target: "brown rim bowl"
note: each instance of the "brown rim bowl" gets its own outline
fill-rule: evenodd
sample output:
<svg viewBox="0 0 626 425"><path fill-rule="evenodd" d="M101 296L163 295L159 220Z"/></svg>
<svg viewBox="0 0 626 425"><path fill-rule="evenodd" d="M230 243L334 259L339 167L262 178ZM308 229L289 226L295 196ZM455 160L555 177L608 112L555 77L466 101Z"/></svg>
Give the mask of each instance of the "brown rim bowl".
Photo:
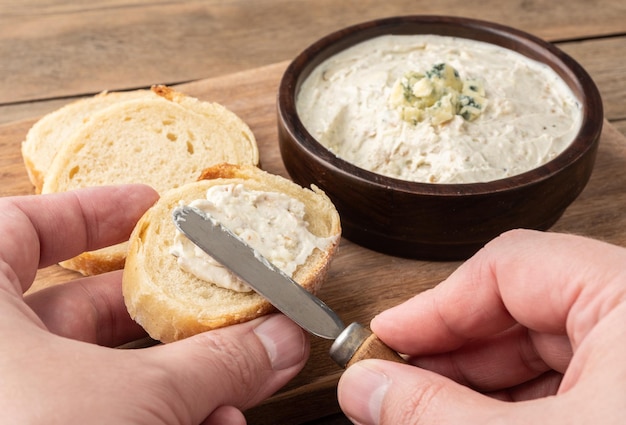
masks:
<svg viewBox="0 0 626 425"><path fill-rule="evenodd" d="M327 193L340 213L344 236L353 242L379 252L404 257L427 260L457 260L469 257L491 239L508 230L516 228L547 229L554 224L587 184L593 168L603 122L602 102L597 87L584 69L569 56L551 44L524 32L497 24L465 18L437 16L406 16L382 19L355 25L330 34L311 45L295 58L285 71L279 86L277 109L280 152L287 171L294 181L304 186L316 185ZM582 125L576 137L566 150L546 164L519 175L483 183L437 184L410 182L380 175L360 168L336 156L308 133L299 118L296 109L296 97L301 84L317 65L334 54L364 40L385 34L437 34L484 41L516 51L532 59L548 64L567 84L581 103L583 110Z"/></svg>

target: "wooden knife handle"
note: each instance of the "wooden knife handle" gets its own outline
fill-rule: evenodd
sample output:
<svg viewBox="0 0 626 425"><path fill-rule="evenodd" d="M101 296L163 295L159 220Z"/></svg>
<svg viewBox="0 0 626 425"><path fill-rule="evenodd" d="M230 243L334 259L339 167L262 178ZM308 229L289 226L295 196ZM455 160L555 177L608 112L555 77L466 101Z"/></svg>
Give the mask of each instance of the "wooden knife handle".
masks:
<svg viewBox="0 0 626 425"><path fill-rule="evenodd" d="M403 363L407 362L396 352L383 343L377 336L367 329L357 323L352 323L340 334L331 347L330 352L331 358L341 366L346 368L359 361L365 359L373 358L393 361Z"/></svg>
<svg viewBox="0 0 626 425"><path fill-rule="evenodd" d="M407 362L396 352L381 341L375 334L372 333L361 345L356 351L350 360L346 363L346 368L359 361L365 359L379 359L393 361L403 363Z"/></svg>

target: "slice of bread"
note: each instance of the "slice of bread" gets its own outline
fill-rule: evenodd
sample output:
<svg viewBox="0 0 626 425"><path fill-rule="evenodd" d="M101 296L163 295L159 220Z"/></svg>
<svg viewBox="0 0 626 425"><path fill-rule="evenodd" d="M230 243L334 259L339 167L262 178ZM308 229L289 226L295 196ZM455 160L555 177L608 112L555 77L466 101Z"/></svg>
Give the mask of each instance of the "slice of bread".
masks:
<svg viewBox="0 0 626 425"><path fill-rule="evenodd" d="M282 193L300 201L305 205L305 220L308 224L308 230L316 236L329 239L327 248L323 250L316 248L306 261L294 271L292 278L308 290L315 294L324 281L328 268L339 243L341 230L339 216L333 204L325 194L317 188L305 189L282 177L270 174L252 166L239 166L223 164L207 169L199 181L166 192L154 206L144 214L133 231L123 276L123 292L126 305L131 317L143 327L152 338L165 342L175 341L201 332L250 320L272 311L271 304L255 292L237 292L200 279L193 274L181 269L171 251L177 231L172 216L173 209L181 204L187 204L197 199L206 199L207 190L217 185L243 184L246 189Z"/></svg>
<svg viewBox="0 0 626 425"><path fill-rule="evenodd" d="M52 160L65 141L71 138L73 133L81 126L88 121L91 116L101 110L121 102L147 97L158 97L159 94L151 90L136 90L127 92L103 92L95 96L79 100L71 103L46 115L34 124L27 134L21 146L22 157L30 180L35 187L36 192L40 194L44 179Z"/></svg>
<svg viewBox="0 0 626 425"><path fill-rule="evenodd" d="M224 162L258 165L259 153L253 133L245 123L233 113L221 105L197 100L168 89L162 88L165 95L149 96L120 102L96 112L84 123L59 148L45 176L42 193L62 192L83 187L127 183L143 183L151 186L160 193L196 180L205 167ZM86 253L61 263L63 267L90 275L123 268L127 245L125 243Z"/></svg>

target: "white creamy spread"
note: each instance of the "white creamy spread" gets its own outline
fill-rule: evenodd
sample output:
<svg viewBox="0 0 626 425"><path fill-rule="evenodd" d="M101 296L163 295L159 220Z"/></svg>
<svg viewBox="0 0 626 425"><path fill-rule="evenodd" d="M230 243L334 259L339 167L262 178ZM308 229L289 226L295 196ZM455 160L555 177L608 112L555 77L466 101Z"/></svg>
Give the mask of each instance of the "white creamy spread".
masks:
<svg viewBox="0 0 626 425"><path fill-rule="evenodd" d="M189 205L201 209L241 238L264 257L292 278L295 270L306 261L316 248L326 250L336 239L336 235L326 238L314 236L308 229L308 224L305 220L305 207L303 203L283 193L251 190L240 184L216 185L207 190L206 199L193 200ZM199 248L177 230L174 243L170 252L177 257L177 263L184 270L203 280L213 283L221 287L240 292L248 292L252 289L244 282Z"/></svg>
<svg viewBox="0 0 626 425"><path fill-rule="evenodd" d="M565 82L549 67L513 51L495 45L467 39L434 35L386 35L362 42L331 57L318 66L303 83L297 97L297 111L305 127L316 139L339 157L360 167L379 174L411 181L434 183L466 183L490 181L523 173L549 161L563 151L571 142L580 128L582 117L580 104ZM443 66L444 73L437 80L432 73Z"/></svg>

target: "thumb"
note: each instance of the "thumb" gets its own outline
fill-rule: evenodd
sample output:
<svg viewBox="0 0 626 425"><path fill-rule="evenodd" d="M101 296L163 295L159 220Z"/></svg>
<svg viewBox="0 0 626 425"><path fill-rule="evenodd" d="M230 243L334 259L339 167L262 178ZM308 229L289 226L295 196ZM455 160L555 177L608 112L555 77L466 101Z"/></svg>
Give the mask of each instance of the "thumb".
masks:
<svg viewBox="0 0 626 425"><path fill-rule="evenodd" d="M338 399L342 410L354 422L361 425L371 425L386 424L401 425L438 424L443 425L459 423L481 425L498 418L510 424L528 420L530 411L536 413L545 410L539 406L522 411L521 405L500 401L474 391L436 373L408 365L378 360L366 360L356 363L345 371L338 384Z"/></svg>
<svg viewBox="0 0 626 425"><path fill-rule="evenodd" d="M232 406L244 410L258 403L271 395L284 385L303 368L309 353L309 342L302 329L286 317L278 314L257 319L249 322L207 332L173 343L152 348L154 366L165 372L160 379L166 379L156 388L159 403L177 418L188 418L191 423L200 423L220 406Z"/></svg>

